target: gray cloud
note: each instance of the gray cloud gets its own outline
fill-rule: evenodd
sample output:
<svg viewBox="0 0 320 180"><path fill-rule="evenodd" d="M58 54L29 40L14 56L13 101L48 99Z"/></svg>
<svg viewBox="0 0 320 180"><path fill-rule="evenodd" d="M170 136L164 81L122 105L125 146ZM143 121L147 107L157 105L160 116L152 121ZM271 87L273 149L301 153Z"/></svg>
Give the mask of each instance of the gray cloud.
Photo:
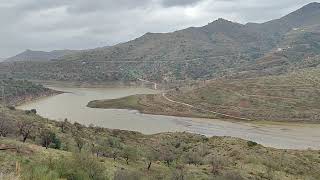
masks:
<svg viewBox="0 0 320 180"><path fill-rule="evenodd" d="M261 22L280 17L312 1L306 0L266 0L140 0L136 1L130 0L55 0L0 0L0 20L1 24L0 33L0 57L4 57L11 56L26 49L44 50L63 49L76 49L91 48L119 43L135 38L147 32L168 32L192 26L202 26L220 17L241 23L252 22Z"/></svg>
<svg viewBox="0 0 320 180"><path fill-rule="evenodd" d="M188 6L193 5L200 2L200 1L204 1L202 0L162 0L162 4L166 7L177 6Z"/></svg>

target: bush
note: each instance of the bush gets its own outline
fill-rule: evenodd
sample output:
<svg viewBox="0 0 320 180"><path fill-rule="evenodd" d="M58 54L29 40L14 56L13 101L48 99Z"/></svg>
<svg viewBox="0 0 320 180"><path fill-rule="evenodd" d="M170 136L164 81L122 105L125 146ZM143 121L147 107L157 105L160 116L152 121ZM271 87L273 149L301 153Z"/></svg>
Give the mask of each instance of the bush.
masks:
<svg viewBox="0 0 320 180"><path fill-rule="evenodd" d="M11 110L15 110L17 109L13 106L8 106L8 109Z"/></svg>
<svg viewBox="0 0 320 180"><path fill-rule="evenodd" d="M30 180L51 180L55 179L82 180L109 180L108 174L104 167L97 159L90 155L86 154L76 154L71 157L65 157L61 156L56 159L48 158L43 162L39 162L28 164L23 167L23 171L21 175L21 179Z"/></svg>
<svg viewBox="0 0 320 180"><path fill-rule="evenodd" d="M27 115L31 114L31 111L29 110L25 110L25 112Z"/></svg>
<svg viewBox="0 0 320 180"><path fill-rule="evenodd" d="M211 177L210 180L244 180L244 178L237 172L228 172L223 175L217 176L215 176Z"/></svg>
<svg viewBox="0 0 320 180"><path fill-rule="evenodd" d="M44 165L39 165L32 164L34 165L27 166L29 167L23 170L21 179L26 180L50 180L59 179L59 175L57 172L50 170L48 166Z"/></svg>
<svg viewBox="0 0 320 180"><path fill-rule="evenodd" d="M193 152L191 151L187 153L184 158L186 163L191 164L198 165L202 164L202 159L199 153L197 152Z"/></svg>
<svg viewBox="0 0 320 180"><path fill-rule="evenodd" d="M84 179L100 180L104 180L108 179L108 175L106 171L105 172L105 168L98 160L98 159L88 154L82 153L80 154L78 154L74 155L73 160L69 166L73 167L73 171L79 174L80 173L83 175L81 176L86 176L89 177Z"/></svg>
<svg viewBox="0 0 320 180"><path fill-rule="evenodd" d="M37 110L35 109L31 109L30 112L34 114L37 114Z"/></svg>
<svg viewBox="0 0 320 180"><path fill-rule="evenodd" d="M247 144L249 147L253 147L258 145L258 143L252 141L248 141Z"/></svg>
<svg viewBox="0 0 320 180"><path fill-rule="evenodd" d="M114 180L138 180L142 179L142 175L138 172L125 170L123 168L122 170L118 170L116 171L114 176Z"/></svg>

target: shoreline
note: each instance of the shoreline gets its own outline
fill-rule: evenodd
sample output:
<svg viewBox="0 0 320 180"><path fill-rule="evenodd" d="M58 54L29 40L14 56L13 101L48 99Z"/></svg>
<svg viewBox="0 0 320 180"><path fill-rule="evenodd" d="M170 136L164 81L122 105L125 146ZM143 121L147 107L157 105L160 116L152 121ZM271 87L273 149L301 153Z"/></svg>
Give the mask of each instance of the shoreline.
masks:
<svg viewBox="0 0 320 180"><path fill-rule="evenodd" d="M30 80L35 83L39 83L45 86L65 87L68 88L121 88L142 87L148 88L150 86L146 85L142 85L141 83L138 83L141 81L133 81L127 82L117 81L103 82L105 83L99 82L85 82L65 81L50 81L34 80Z"/></svg>
<svg viewBox="0 0 320 180"><path fill-rule="evenodd" d="M293 121L295 122L289 121L275 121L259 120L247 121L243 120L239 120L222 118L212 118L204 116L181 116L176 114L160 113L147 112L135 109L121 108L98 108L87 106L87 107L95 109L117 110L121 110L136 111L140 114L150 115L161 116L166 116L180 118L187 118L194 119L205 120L210 122L210 120L216 120L229 122L234 123L247 123L259 125L283 125L292 126L311 125L319 125L320 127L320 123L309 122L299 121Z"/></svg>
<svg viewBox="0 0 320 180"><path fill-rule="evenodd" d="M50 88L49 92L43 93L39 95L32 95L21 97L18 98L18 100L14 100L16 101L11 104L16 107L20 106L24 106L23 105L31 102L34 101L49 97L51 97L61 94L66 93L64 92L55 90L51 89Z"/></svg>

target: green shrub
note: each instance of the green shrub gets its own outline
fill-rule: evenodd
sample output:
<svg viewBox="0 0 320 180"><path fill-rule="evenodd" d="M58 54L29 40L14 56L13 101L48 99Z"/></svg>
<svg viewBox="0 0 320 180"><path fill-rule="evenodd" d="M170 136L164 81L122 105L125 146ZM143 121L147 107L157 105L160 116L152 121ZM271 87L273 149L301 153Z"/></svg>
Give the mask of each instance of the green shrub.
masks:
<svg viewBox="0 0 320 180"><path fill-rule="evenodd" d="M247 144L249 147L253 147L258 145L258 143L252 141L248 141Z"/></svg>
<svg viewBox="0 0 320 180"><path fill-rule="evenodd" d="M34 114L37 114L37 110L35 109L31 109L30 112Z"/></svg>
<svg viewBox="0 0 320 180"><path fill-rule="evenodd" d="M39 164L33 164L29 166L22 171L21 179L26 180L54 180L59 179L59 175L56 171L50 170L48 166Z"/></svg>
<svg viewBox="0 0 320 180"><path fill-rule="evenodd" d="M116 171L114 176L114 180L141 180L143 176L138 172L134 171L130 171L122 169L121 171L121 169Z"/></svg>
<svg viewBox="0 0 320 180"><path fill-rule="evenodd" d="M21 175L21 179L28 180L53 180L57 179L78 180L109 180L108 174L104 166L94 157L88 154L82 154L76 154L71 157L59 157L55 159L49 158L41 162L36 162L29 164L24 164L23 171Z"/></svg>
<svg viewBox="0 0 320 180"><path fill-rule="evenodd" d="M11 110L15 110L17 109L13 106L8 106L8 109Z"/></svg>

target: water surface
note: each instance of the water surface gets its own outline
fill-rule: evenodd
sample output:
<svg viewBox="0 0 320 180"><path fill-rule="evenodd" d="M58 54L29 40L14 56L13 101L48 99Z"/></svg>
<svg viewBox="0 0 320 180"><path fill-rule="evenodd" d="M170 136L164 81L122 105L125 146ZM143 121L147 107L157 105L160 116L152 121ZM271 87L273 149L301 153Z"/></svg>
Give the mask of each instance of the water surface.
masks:
<svg viewBox="0 0 320 180"><path fill-rule="evenodd" d="M89 101L101 99L114 99L136 94L145 94L158 93L160 92L144 88L71 88L51 87L51 88L70 93L66 93L51 97L44 98L39 100L28 103L18 107L25 110L30 109L37 109L38 114L44 117L57 120L63 120L66 118L72 122L76 121L82 124L99 126L108 128L138 131L146 134L150 134L164 132L169 132L184 131L201 134L209 136L227 136L238 137L243 139L252 140L267 146L278 148L295 149L308 149L306 148L320 149L320 125L305 125L283 124L256 124L241 122L230 122L218 120L191 118L186 118L167 116L152 115L142 114L136 111L128 110L96 109L85 107Z"/></svg>

